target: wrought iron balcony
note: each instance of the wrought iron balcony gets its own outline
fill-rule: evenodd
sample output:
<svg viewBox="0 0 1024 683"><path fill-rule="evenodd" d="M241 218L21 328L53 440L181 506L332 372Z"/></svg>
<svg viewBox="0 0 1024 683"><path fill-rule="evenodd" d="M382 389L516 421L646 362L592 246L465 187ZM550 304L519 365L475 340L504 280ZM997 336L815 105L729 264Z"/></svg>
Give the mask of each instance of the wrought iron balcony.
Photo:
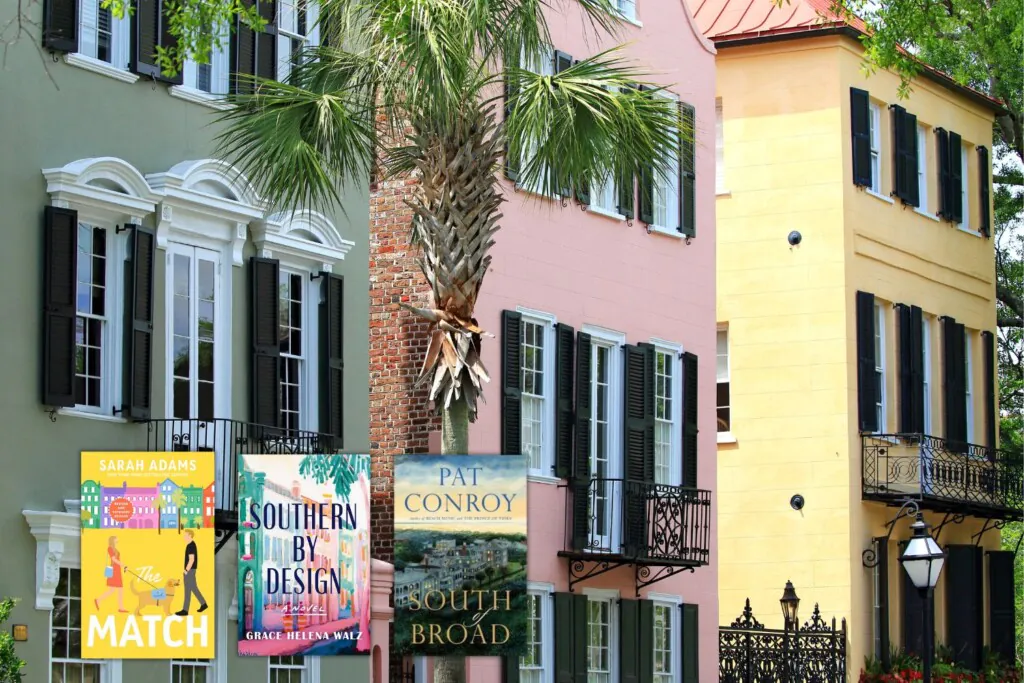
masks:
<svg viewBox="0 0 1024 683"><path fill-rule="evenodd" d="M969 515L994 520L1022 519L1024 504L1024 475L1021 457L1014 458L1010 452L965 443L955 444L944 439L922 434L890 434L886 435L862 435L862 497L866 500L875 500L895 504L910 499L919 500L922 508L940 512Z"/></svg>
<svg viewBox="0 0 1024 683"><path fill-rule="evenodd" d="M304 430L293 430L226 419L148 419L147 448L153 451L211 451L215 453L216 472L215 489L215 526L222 543L237 529L237 467L239 454L262 454L291 453L295 455L332 452L340 446L340 440L332 436Z"/></svg>
<svg viewBox="0 0 1024 683"><path fill-rule="evenodd" d="M660 566L691 568L707 565L709 561L711 502L711 491L622 479L595 478L569 485L571 496L567 506L566 549L560 555L576 559L617 564L632 564L643 567Z"/></svg>

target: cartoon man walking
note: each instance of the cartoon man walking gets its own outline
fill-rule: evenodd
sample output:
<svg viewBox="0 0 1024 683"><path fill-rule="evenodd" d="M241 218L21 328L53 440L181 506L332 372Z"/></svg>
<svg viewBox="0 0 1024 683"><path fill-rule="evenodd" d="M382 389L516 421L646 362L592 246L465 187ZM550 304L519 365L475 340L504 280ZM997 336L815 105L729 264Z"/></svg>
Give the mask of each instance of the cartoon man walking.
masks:
<svg viewBox="0 0 1024 683"><path fill-rule="evenodd" d="M184 531L184 539L186 543L183 580L184 590L184 600L183 609L177 612L176 616L186 616L189 612L192 594L194 594L201 604L197 612L204 612L207 608L207 604L197 585L196 574L198 563L198 556L197 547L194 541L194 532L190 529Z"/></svg>

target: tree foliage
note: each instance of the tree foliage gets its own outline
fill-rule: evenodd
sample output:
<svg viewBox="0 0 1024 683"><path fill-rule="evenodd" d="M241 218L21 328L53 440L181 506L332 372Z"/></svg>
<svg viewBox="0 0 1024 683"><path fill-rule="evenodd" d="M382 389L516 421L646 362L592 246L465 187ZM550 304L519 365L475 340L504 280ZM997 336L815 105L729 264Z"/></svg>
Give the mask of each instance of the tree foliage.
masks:
<svg viewBox="0 0 1024 683"><path fill-rule="evenodd" d="M22 670L26 664L18 655L15 647L14 640L8 629L0 628L0 683L20 683L24 676ZM10 598L0 600L0 626L2 626L9 618L17 601Z"/></svg>

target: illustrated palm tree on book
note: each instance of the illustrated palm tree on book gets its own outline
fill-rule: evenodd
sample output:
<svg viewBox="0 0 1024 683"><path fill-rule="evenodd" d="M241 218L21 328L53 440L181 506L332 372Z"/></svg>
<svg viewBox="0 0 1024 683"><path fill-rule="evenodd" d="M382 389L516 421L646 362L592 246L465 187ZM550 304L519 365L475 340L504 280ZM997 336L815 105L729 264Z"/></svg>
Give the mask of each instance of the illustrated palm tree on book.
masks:
<svg viewBox="0 0 1024 683"><path fill-rule="evenodd" d="M163 495L158 494L154 500L153 504L157 514L157 527L158 535L162 534L162 524L161 524L163 513L168 504Z"/></svg>
<svg viewBox="0 0 1024 683"><path fill-rule="evenodd" d="M181 517L182 513L182 508L186 502L186 496L183 490L177 488L171 495L171 501L175 508L177 519L177 525L178 533L181 534L183 526Z"/></svg>

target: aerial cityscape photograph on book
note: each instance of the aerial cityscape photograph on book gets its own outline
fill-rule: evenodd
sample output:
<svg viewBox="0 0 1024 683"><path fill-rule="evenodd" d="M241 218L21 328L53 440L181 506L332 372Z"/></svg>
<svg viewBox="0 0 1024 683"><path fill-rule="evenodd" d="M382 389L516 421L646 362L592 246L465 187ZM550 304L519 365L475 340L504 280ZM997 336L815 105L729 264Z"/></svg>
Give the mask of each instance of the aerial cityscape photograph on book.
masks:
<svg viewBox="0 0 1024 683"><path fill-rule="evenodd" d="M77 603L82 615L69 614L69 624L81 619L85 626L81 648L81 659L213 658L214 654L214 532L213 511L215 469L212 453L83 452L81 456L81 600Z"/></svg>
<svg viewBox="0 0 1024 683"><path fill-rule="evenodd" d="M396 651L406 655L519 656L526 645L527 600L526 596L527 466L523 456L463 456L397 455L394 459L395 540L394 641Z"/></svg>
<svg viewBox="0 0 1024 683"><path fill-rule="evenodd" d="M370 463L368 455L274 455L242 455L239 476L238 654L251 656L358 655L370 653L370 559L369 554L370 504L369 481Z"/></svg>

